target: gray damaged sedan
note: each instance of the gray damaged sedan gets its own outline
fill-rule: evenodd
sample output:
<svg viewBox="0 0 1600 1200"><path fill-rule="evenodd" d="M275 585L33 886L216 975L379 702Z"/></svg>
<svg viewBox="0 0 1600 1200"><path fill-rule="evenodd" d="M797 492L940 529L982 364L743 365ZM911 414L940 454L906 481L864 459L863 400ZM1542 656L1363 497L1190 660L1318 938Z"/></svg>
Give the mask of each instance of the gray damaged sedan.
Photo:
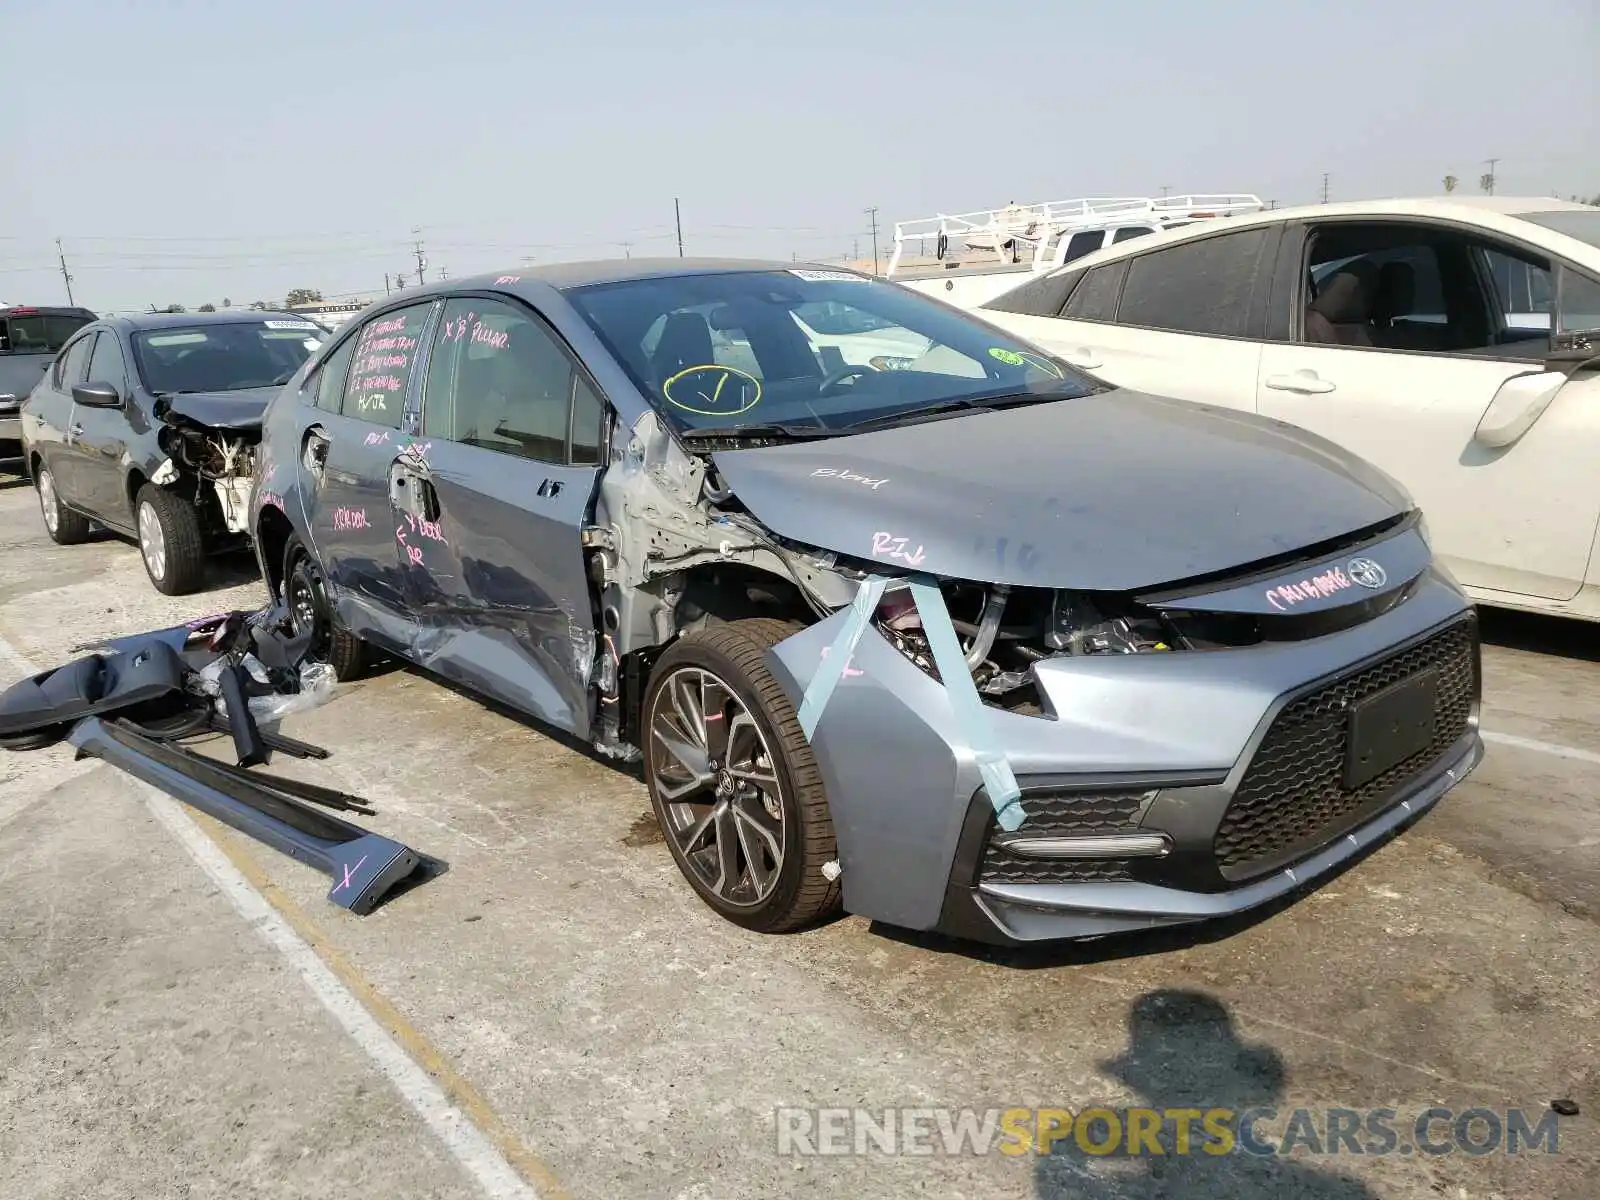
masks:
<svg viewBox="0 0 1600 1200"><path fill-rule="evenodd" d="M251 521L268 583L344 679L389 653L642 767L665 841L692 888L720 915L758 931L791 931L841 909L900 926L1006 943L1102 935L1240 913L1317 879L1426 810L1478 763L1479 636L1463 593L1433 564L1421 515L1389 478L1324 441L1273 420L1110 387L1030 345L931 298L854 272L779 264L681 259L559 265L412 290L360 315L317 352L269 407Z"/></svg>

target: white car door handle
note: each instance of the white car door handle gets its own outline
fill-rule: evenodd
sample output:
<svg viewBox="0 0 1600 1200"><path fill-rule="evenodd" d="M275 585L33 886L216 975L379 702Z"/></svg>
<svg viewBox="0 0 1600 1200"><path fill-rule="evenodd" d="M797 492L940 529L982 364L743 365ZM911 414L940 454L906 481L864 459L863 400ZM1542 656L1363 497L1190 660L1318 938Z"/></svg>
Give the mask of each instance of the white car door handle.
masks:
<svg viewBox="0 0 1600 1200"><path fill-rule="evenodd" d="M1305 370L1292 373L1269 376L1264 381L1267 388L1306 394L1328 393L1335 390L1336 386L1333 382L1320 379L1314 371Z"/></svg>

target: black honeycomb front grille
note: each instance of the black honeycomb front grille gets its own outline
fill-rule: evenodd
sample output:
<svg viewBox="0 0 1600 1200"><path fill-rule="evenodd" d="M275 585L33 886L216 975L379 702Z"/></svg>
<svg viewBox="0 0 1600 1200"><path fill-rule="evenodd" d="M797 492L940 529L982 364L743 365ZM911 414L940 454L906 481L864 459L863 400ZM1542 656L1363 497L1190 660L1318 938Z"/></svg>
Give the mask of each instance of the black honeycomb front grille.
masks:
<svg viewBox="0 0 1600 1200"><path fill-rule="evenodd" d="M1243 880L1289 864L1376 814L1390 798L1433 766L1467 731L1479 685L1476 622L1469 617L1404 650L1324 685L1287 705L1275 720L1255 754L1215 834L1213 849L1219 871L1229 881ZM1435 738L1426 748L1358 788L1346 790L1343 785L1350 705L1430 668L1439 672Z"/></svg>
<svg viewBox="0 0 1600 1200"><path fill-rule="evenodd" d="M1026 792L1020 800L1026 814L1022 827L1006 836L1019 837L1076 836L1134 832L1137 828L1147 789L1135 791L1111 791L1100 793L1079 793L1055 791ZM1069 860L1040 860L1013 855L994 839L1002 833L992 818L979 873L980 882L1017 883L1111 882L1131 879L1128 859Z"/></svg>

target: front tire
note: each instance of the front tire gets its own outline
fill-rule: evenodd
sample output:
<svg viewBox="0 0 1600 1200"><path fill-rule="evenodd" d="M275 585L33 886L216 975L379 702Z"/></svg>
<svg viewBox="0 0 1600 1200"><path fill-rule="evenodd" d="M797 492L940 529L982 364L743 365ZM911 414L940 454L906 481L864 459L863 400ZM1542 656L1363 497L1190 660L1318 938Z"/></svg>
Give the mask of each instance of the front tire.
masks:
<svg viewBox="0 0 1600 1200"><path fill-rule="evenodd" d="M192 504L153 483L146 483L135 498L135 524L141 556L152 584L162 593L173 596L189 594L199 590L205 579L205 550L197 512Z"/></svg>
<svg viewBox="0 0 1600 1200"><path fill-rule="evenodd" d="M327 662L333 669L337 680L344 682L360 678L370 668L372 657L371 648L364 642L338 625L326 593L320 568L298 535L291 535L285 549L283 575L283 600L289 611L291 628L297 636L309 628L315 631L308 657Z"/></svg>
<svg viewBox="0 0 1600 1200"><path fill-rule="evenodd" d="M75 545L86 541L90 532L90 521L81 514L64 506L60 500L53 476L49 468L41 464L36 472L35 485L46 530L53 541L62 545Z"/></svg>
<svg viewBox="0 0 1600 1200"><path fill-rule="evenodd" d="M645 776L655 815L679 869L705 903L728 920L755 932L792 932L833 914L839 908L840 886L822 873L823 866L837 858L836 840L820 771L788 697L765 663L768 650L797 631L796 626L765 618L720 624L680 638L657 660L643 706Z"/></svg>

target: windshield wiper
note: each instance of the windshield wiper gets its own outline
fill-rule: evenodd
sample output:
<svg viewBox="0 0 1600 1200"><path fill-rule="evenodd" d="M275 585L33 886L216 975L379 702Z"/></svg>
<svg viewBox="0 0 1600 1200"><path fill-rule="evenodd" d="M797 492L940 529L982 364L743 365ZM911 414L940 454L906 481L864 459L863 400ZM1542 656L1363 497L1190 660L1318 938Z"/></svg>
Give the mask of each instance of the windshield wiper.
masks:
<svg viewBox="0 0 1600 1200"><path fill-rule="evenodd" d="M734 426L721 426L705 427L686 430L680 435L684 441L690 443L725 440L799 440L837 436L839 431L819 426L806 426L789 424L762 423Z"/></svg>
<svg viewBox="0 0 1600 1200"><path fill-rule="evenodd" d="M836 431L842 434L853 434L917 423L925 419L957 415L966 412L986 412L1006 408L1078 398L1083 393L1073 392L1033 392L956 398L863 420L846 425Z"/></svg>

